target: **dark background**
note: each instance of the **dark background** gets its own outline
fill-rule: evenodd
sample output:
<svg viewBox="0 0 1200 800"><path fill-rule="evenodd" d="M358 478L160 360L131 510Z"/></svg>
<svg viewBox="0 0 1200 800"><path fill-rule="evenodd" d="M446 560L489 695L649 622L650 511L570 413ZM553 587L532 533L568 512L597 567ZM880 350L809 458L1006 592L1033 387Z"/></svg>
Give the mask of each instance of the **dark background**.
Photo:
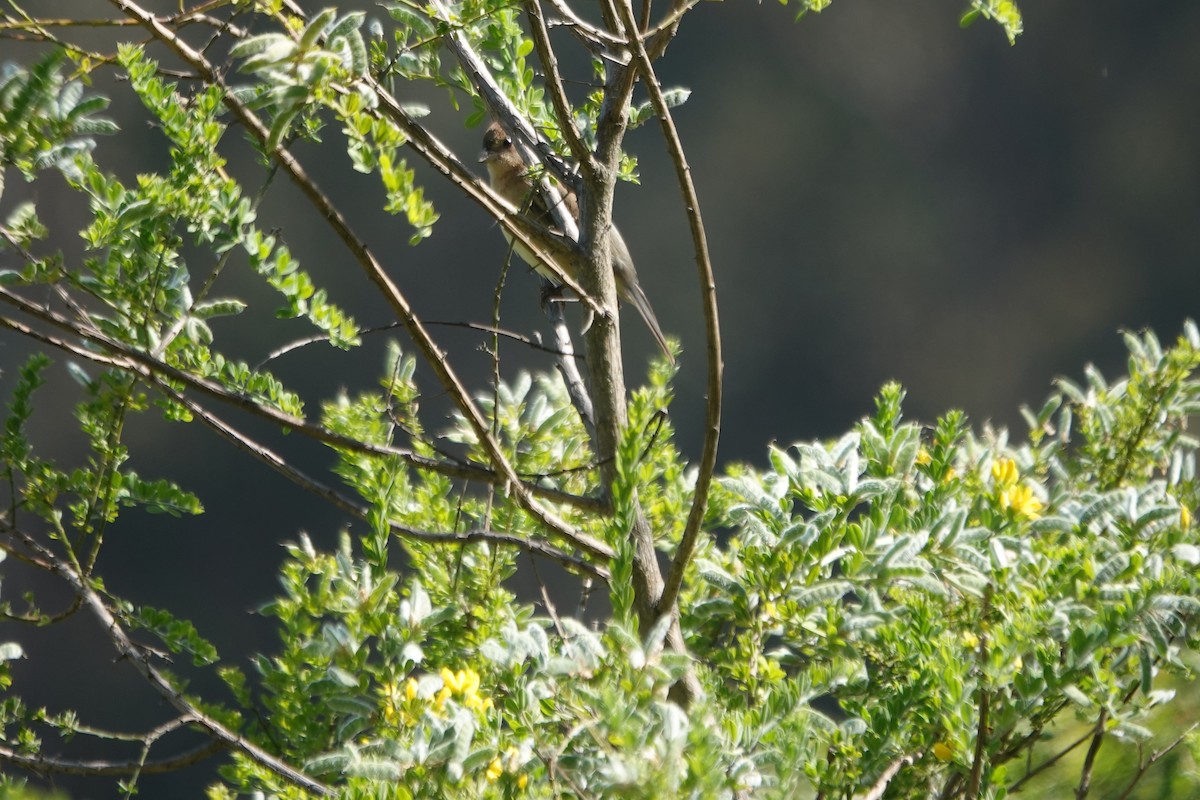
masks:
<svg viewBox="0 0 1200 800"><path fill-rule="evenodd" d="M884 380L897 379L909 389L908 416L929 422L951 407L1022 433L1019 405L1040 405L1058 374L1078 378L1089 361L1114 378L1124 369L1119 329L1151 326L1167 341L1196 310L1200 57L1200 5L1186 0L1145 3L1052 0L1024 4L1026 32L1012 48L995 24L957 25L963 4L941 0L838 0L823 13L792 24L793 10L773 3L705 3L690 13L659 69L665 83L694 90L676 116L700 195L716 270L727 370L721 460L764 464L767 443L837 436L872 409L872 397ZM100 572L116 593L190 617L231 662L246 667L246 652L272 649L271 626L250 611L273 595L281 543L305 531L327 548L347 521L197 426L169 426L150 413L130 426L131 466L144 476L172 478L201 496L209 512L184 521L129 512L109 531ZM352 174L333 125L324 149L303 145L298 152L426 319L487 321L504 246L490 219L429 170L417 168L442 216L431 239L410 249L406 224L377 211L383 197L376 178ZM699 454L704 404L703 329L688 232L656 124L631 132L626 147L640 158L642 184L619 187L615 212L664 329L684 342L675 415L679 446L690 458ZM61 632L1 626L0 640L20 639L32 656L14 667L17 691L54 709L79 708L84 722L141 730L170 714L112 653L90 618L78 616ZM305 267L366 326L390 323L387 310L298 193L279 178L260 212L263 228L277 227ZM349 356L318 345L281 357L271 367L307 398L311 414L336 391L370 388L381 366L382 335ZM254 304L244 318L217 323L218 345L252 363L309 329L271 318L278 299L239 264L217 288ZM125 132L99 142L97 159L125 179L167 165L164 141L124 85L101 71L94 90L110 95ZM39 444L67 464L81 454L80 438L63 419L79 396L57 353L31 429ZM0 214L33 197L69 257L79 253L80 203L53 177L26 188L10 173ZM437 95L413 86L412 97L432 104L428 124L466 160L473 160L480 138ZM537 281L516 269L505 292L504 323L525 332L542 329ZM488 365L475 334L441 327L436 332L474 388L485 389ZM234 418L312 471L327 468L330 456L310 444ZM628 381L635 385L654 344L634 314L624 314ZM201 767L171 779L147 778L142 796L196 795L209 774ZM6 333L0 336L0 387L6 398L29 344ZM419 368L429 428L443 429L446 404L428 370ZM226 137L231 169L256 188L253 155L233 130ZM549 368L543 359L509 346L504 352L510 379L518 367ZM4 564L6 598L28 587L28 576L10 561ZM69 783L76 797L112 795L111 782ZM97 3L65 2L39 13L96 15ZM0 41L0 59L30 60L34 51ZM196 252L192 275L202 281L212 257ZM169 738L152 755L164 757L186 746ZM99 47L112 31L91 31L88 43Z"/></svg>

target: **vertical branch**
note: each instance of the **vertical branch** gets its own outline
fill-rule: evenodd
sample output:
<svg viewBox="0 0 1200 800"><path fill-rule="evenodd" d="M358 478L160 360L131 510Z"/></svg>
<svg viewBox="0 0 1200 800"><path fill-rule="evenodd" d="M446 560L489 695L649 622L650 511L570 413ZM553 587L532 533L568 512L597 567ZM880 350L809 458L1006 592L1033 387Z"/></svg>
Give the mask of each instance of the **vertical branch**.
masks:
<svg viewBox="0 0 1200 800"><path fill-rule="evenodd" d="M989 657L989 637L987 623L992 607L993 587L990 583L985 587L980 617L981 630L978 657L979 680L978 685L979 707L979 717L977 726L975 747L971 769L967 779L966 794L967 798L975 798L979 796L989 725L990 697L987 676L987 665Z"/></svg>
<svg viewBox="0 0 1200 800"><path fill-rule="evenodd" d="M596 425L592 401L576 362L576 355L570 331L566 322L562 303L552 298L545 305L545 311L550 320L555 339L557 352L556 365L572 403L578 412L590 438L594 444Z"/></svg>
<svg viewBox="0 0 1200 800"><path fill-rule="evenodd" d="M1106 708L1101 710L1093 730L1094 732L1081 769L1080 781L1075 793L1076 800L1085 800L1090 790L1091 778L1098 752L1103 743L1108 719L1108 711Z"/></svg>
<svg viewBox="0 0 1200 800"><path fill-rule="evenodd" d="M593 162L582 164L585 190L580 197L581 241L585 254L581 277L586 288L609 309L616 309L616 289L609 243L612 224L611 215L622 142L626 127L635 74L630 67L609 63L604 102L597 123L596 147ZM597 440L604 486L611 486L616 479L616 455L620 446L621 432L627 424L626 391L621 353L619 328L615 316L594 322L586 337L590 385L597 416ZM663 582L652 532L634 496L633 526L629 533L633 546L633 590L638 620L647 632L658 619ZM611 0L601 3L602 16L611 33L620 33L621 24ZM672 637L671 646L683 650L682 635Z"/></svg>
<svg viewBox="0 0 1200 800"><path fill-rule="evenodd" d="M588 289L594 289L607 306L615 301L613 275L608 243L614 188L630 101L637 73L632 64L616 65L609 63L604 102L597 124L597 147L592 171L584 170L586 192L581 199L582 243L587 254L587 268L582 272ZM620 431L627 423L619 334L614 323L604 326L594 326L588 335L588 362L598 420L610 419L610 427L599 426L597 440L615 456ZM686 653L686 644L672 603L663 603L665 585L659 565L653 534L634 496L634 518L630 535L633 546L633 591L639 620L646 631L665 614L671 618L665 641L675 652ZM633 47L641 48L637 25L627 0L604 0L601 6L606 25ZM671 690L671 698L685 707L702 692L694 670L689 670ZM602 460L602 474L610 485L615 477L615 461ZM651 71L646 83L654 83Z"/></svg>

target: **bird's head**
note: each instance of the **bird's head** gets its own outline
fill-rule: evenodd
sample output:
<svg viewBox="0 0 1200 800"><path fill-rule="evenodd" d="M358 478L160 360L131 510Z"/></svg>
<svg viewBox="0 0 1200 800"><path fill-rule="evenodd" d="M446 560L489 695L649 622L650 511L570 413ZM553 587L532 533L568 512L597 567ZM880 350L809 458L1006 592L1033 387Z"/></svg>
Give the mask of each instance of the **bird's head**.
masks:
<svg viewBox="0 0 1200 800"><path fill-rule="evenodd" d="M494 170L501 171L505 169L524 169L524 163L516 147L505 129L497 122L493 122L485 131L483 139L483 148L479 155L479 162L487 164L490 173Z"/></svg>

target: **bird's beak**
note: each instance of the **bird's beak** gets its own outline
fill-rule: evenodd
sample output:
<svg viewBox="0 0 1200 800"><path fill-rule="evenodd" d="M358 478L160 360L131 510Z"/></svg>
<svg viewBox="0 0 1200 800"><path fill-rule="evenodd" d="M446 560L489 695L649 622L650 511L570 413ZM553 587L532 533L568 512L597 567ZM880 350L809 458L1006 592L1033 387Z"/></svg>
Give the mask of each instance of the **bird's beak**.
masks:
<svg viewBox="0 0 1200 800"><path fill-rule="evenodd" d="M485 150L481 150L478 156L478 162L481 163L488 161L492 154Z"/></svg>

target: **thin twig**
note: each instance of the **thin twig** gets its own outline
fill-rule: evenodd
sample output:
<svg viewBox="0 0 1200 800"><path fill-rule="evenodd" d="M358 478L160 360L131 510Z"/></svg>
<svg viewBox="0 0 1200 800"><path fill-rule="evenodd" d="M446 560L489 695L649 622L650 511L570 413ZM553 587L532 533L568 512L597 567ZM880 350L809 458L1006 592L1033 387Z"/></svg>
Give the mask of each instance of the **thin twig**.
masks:
<svg viewBox="0 0 1200 800"><path fill-rule="evenodd" d="M444 327L459 328L487 333L525 345L532 349L556 356L568 355L561 350L546 345L533 337L490 324L467 321L443 320L427 320L426 324L431 327ZM252 367L257 371L263 369L274 360L302 348L315 344L328 343L329 337L323 334L317 334L292 341L272 350ZM359 330L359 336L365 336L397 329L402 327L401 323L389 323ZM580 358L573 353L569 357Z"/></svg>
<svg viewBox="0 0 1200 800"><path fill-rule="evenodd" d="M1008 790L1010 794L1014 794L1029 780L1052 766L1065 756L1072 752L1091 737L1093 731L1089 731L1076 739L1061 750L1029 771L1011 785Z"/></svg>
<svg viewBox="0 0 1200 800"><path fill-rule="evenodd" d="M1153 753L1148 760L1140 763L1134 776L1126 788L1116 800L1126 800L1130 795L1147 770L1163 757L1173 750L1198 727L1200 723L1193 723L1184 732L1163 748Z"/></svg>
<svg viewBox="0 0 1200 800"><path fill-rule="evenodd" d="M131 775L139 772L145 774L157 774L175 771L198 763L229 748L226 743L215 739L184 753L156 761L147 761L143 763L140 759L124 761L66 759L40 754L27 754L18 752L0 744L0 761L39 774L49 774L102 777Z"/></svg>

